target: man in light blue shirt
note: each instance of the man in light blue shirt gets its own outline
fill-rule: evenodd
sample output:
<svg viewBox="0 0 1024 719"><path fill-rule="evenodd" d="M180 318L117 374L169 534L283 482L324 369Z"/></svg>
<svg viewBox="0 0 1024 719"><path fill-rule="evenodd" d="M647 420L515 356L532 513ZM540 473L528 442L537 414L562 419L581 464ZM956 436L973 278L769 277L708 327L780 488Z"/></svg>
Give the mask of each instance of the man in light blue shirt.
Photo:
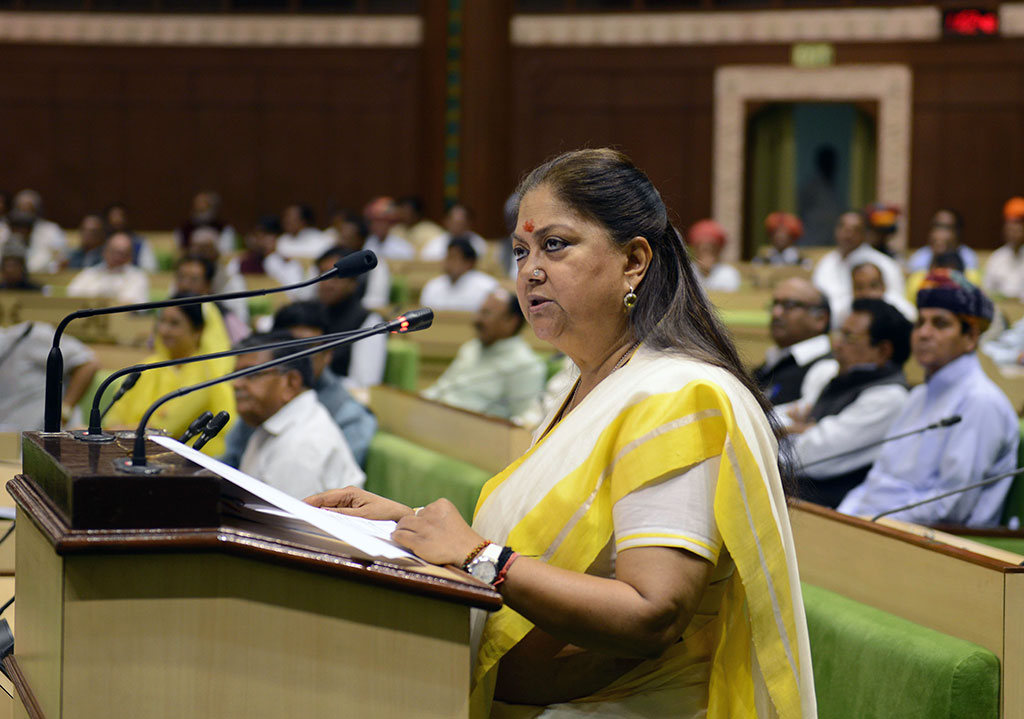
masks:
<svg viewBox="0 0 1024 719"><path fill-rule="evenodd" d="M1014 469L1020 431L1017 416L1003 392L985 375L975 354L979 335L990 324L994 309L989 299L955 270L941 269L930 273L916 296L919 316L911 337L913 356L924 368L926 381L912 390L904 408L889 427L888 437L904 433L958 414L963 420L950 427L929 430L886 443L864 482L850 492L838 507L839 512L857 515L872 515L907 505ZM943 522L987 527L998 523L1012 477L988 486L967 491L894 514L894 518L924 524Z"/></svg>

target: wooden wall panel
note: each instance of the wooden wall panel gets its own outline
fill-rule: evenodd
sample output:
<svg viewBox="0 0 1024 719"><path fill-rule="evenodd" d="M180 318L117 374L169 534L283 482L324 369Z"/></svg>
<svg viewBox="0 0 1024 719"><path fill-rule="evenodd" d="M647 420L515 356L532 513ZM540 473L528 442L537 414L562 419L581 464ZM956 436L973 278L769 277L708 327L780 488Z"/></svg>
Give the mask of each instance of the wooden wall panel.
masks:
<svg viewBox="0 0 1024 719"><path fill-rule="evenodd" d="M194 191L214 188L223 195L226 217L243 231L261 214L279 212L289 201L308 201L322 218L330 204L360 208L373 193L410 194L418 191L421 172L416 151L420 57L416 48L366 49L264 49L68 47L0 46L0 56L11 79L0 88L0 101L6 110L0 118L0 188L11 192L29 186L42 192L51 217L65 226L76 226L83 214L117 199L128 203L135 226L147 229L172 229L185 217Z"/></svg>

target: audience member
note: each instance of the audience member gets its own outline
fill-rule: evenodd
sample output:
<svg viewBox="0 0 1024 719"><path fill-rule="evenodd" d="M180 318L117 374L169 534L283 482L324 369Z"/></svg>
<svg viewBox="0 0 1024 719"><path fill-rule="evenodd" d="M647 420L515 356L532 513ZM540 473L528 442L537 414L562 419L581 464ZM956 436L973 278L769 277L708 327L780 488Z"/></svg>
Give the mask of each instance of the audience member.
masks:
<svg viewBox="0 0 1024 719"><path fill-rule="evenodd" d="M239 256L229 260L226 271L228 275L243 275L264 274L275 280L281 285L293 284L301 281L304 274L302 264L296 260L287 259L277 251L277 241L282 229L276 217L270 216L260 219L245 239L246 250Z"/></svg>
<svg viewBox="0 0 1024 719"><path fill-rule="evenodd" d="M993 295L1011 298L1024 298L1024 228L1024 197L1017 196L1007 201L1004 206L1003 245L992 253L985 265L984 272L984 287L987 292Z"/></svg>
<svg viewBox="0 0 1024 719"><path fill-rule="evenodd" d="M347 486L363 486L366 477L357 464L342 433L313 390L314 380L311 359L304 357L236 379L233 384L239 416L253 429L239 463L239 470L299 499L330 489ZM237 356L236 371L295 353L294 347L271 352L265 350ZM254 335L241 342L240 349L292 339L288 332Z"/></svg>
<svg viewBox="0 0 1024 719"><path fill-rule="evenodd" d="M477 254L469 238L465 236L457 236L449 241L448 248L443 264L444 274L433 278L427 282L421 293L420 304L438 311L446 310L476 312L499 283L494 277L475 269L477 261Z"/></svg>
<svg viewBox="0 0 1024 719"><path fill-rule="evenodd" d="M213 360L195 362L149 370L142 373L136 384L111 408L106 421L108 425L135 428L154 401L177 389L201 383L223 375L230 370L230 361ZM145 359L145 363L192 357L200 353L205 326L204 312L200 304L175 307L166 307L158 312L154 353ZM174 437L182 435L190 423L206 410L214 414L227 410L234 422L235 408L234 395L228 383L224 382L173 399L163 404L152 414L148 427L164 429ZM224 431L211 440L202 450L210 456L220 456L224 450ZM186 297L184 293L174 297Z"/></svg>
<svg viewBox="0 0 1024 719"><path fill-rule="evenodd" d="M50 325L39 322L24 322L0 328L0 431L9 432L43 429L46 365L55 329ZM99 366L92 351L74 337L65 335L61 343L64 370L62 416L64 423L71 419L74 408L90 386Z"/></svg>
<svg viewBox="0 0 1024 719"><path fill-rule="evenodd" d="M959 212L953 209L944 208L936 211L931 220L928 236L928 244L920 248L911 255L907 263L908 272L928 271L934 256L948 252L958 252L967 270L976 270L979 266L977 255L968 247L962 244L963 228L963 219Z"/></svg>
<svg viewBox="0 0 1024 719"><path fill-rule="evenodd" d="M891 245L891 241L898 227L899 218L901 213L898 206L875 202L865 207L862 213L865 229L865 240L868 245L895 260L899 254Z"/></svg>
<svg viewBox="0 0 1024 719"><path fill-rule="evenodd" d="M330 225L323 230L323 234L331 240L331 247L338 245L352 249L361 249L368 233L365 227L365 222L359 214L347 208L339 208L332 212L330 218ZM359 225L363 226L362 232L359 229Z"/></svg>
<svg viewBox="0 0 1024 719"><path fill-rule="evenodd" d="M71 269L82 269L102 263L103 246L107 235L103 218L96 214L88 214L81 221L79 228L79 244L68 253L67 267Z"/></svg>
<svg viewBox="0 0 1024 719"><path fill-rule="evenodd" d="M24 245L20 239L12 239L5 243L0 254L0 290L23 291L29 291L36 292L42 289L39 285L30 280L26 265L26 256L27 252Z"/></svg>
<svg viewBox="0 0 1024 719"><path fill-rule="evenodd" d="M116 233L108 237L104 245L101 263L82 270L72 278L67 288L67 295L78 297L102 297L114 300L118 303L125 304L146 302L149 298L149 280L145 271L131 263L132 253L131 237L124 233Z"/></svg>
<svg viewBox="0 0 1024 719"><path fill-rule="evenodd" d="M810 407L816 401L821 391L837 372L839 366L832 357L828 331L831 319L827 297L806 279L793 277L780 282L773 292L770 332L775 345L766 351L765 362L754 371L754 378L784 423L788 420L788 410L798 406Z"/></svg>
<svg viewBox="0 0 1024 719"><path fill-rule="evenodd" d="M371 310L387 307L390 303L391 276L387 260L375 251L377 258L377 266L365 275L365 289L362 300L363 306ZM367 225L358 216L346 221L345 230L338 235L341 239L337 246L352 252L364 249L372 249L367 247L368 233Z"/></svg>
<svg viewBox="0 0 1024 719"><path fill-rule="evenodd" d="M416 251L412 244L392 231L396 223L396 210L394 200L389 197L377 197L364 207L364 217L370 234L365 243L365 248L371 250L381 258L389 260L410 260L416 258Z"/></svg>
<svg viewBox="0 0 1024 719"><path fill-rule="evenodd" d="M217 346L209 345L200 347L201 353L213 352L228 348L250 334L249 326L230 310L224 302L206 302L202 306L206 323L204 337L215 337L223 332L223 340L214 340ZM175 274L174 287L176 291L192 295L206 295L214 293L213 282L216 272L216 265L205 257L193 254L179 260Z"/></svg>
<svg viewBox="0 0 1024 719"><path fill-rule="evenodd" d="M196 230L203 227L212 228L217 234L217 244L220 255L229 255L235 251L236 247L235 230L221 217L222 207L222 202L219 194L208 189L197 193L193 198L190 216L175 232L175 237L183 254L189 251L193 235Z"/></svg>
<svg viewBox="0 0 1024 719"><path fill-rule="evenodd" d="M436 237L421 250L420 257L425 260L442 260L447 253L450 241L457 237L468 238L479 259L487 257L488 247L486 240L471 229L471 224L475 214L468 206L456 203L449 208L444 219L445 232Z"/></svg>
<svg viewBox="0 0 1024 719"><path fill-rule="evenodd" d="M311 260L316 258L331 246L331 239L314 226L315 216L311 207L305 204L292 204L285 208L281 217L281 224L284 232L277 240L276 251L283 257L288 259Z"/></svg>
<svg viewBox="0 0 1024 719"><path fill-rule="evenodd" d="M107 235L122 232L128 234L132 240L133 248L133 254L132 263L150 273L154 272L158 269L156 257L150 245L142 235L134 231L130 226L128 218L127 206L121 202L115 202L107 206L104 215Z"/></svg>
<svg viewBox="0 0 1024 719"><path fill-rule="evenodd" d="M510 419L526 412L543 393L546 374L545 364L532 350L519 333L523 325L524 319L517 297L502 288L496 288L489 294L477 314L474 324L477 336L460 347L455 358L435 384L423 391L423 397L476 412Z"/></svg>
<svg viewBox="0 0 1024 719"><path fill-rule="evenodd" d="M445 234L445 229L424 216L422 201L418 196L407 196L399 199L396 206L397 217L398 221L394 229L395 233L407 240L421 257L424 249L435 239Z"/></svg>
<svg viewBox="0 0 1024 719"><path fill-rule="evenodd" d="M325 308L331 333L369 328L383 321L380 315L367 309L361 301L366 288L364 276L353 278L333 278L319 282L316 286L318 300ZM354 343L342 345L334 350L330 365L331 371L344 378L349 388L364 388L379 384L383 381L387 349L387 339L385 335L377 335ZM353 252L341 247L328 249L316 262L320 273L327 272L338 260Z"/></svg>
<svg viewBox="0 0 1024 719"><path fill-rule="evenodd" d="M834 233L836 248L823 256L816 265L812 275L812 282L827 295L831 308L844 308L850 306L853 293L851 272L854 267L869 261L881 270L886 288L897 288L901 292L904 285L903 273L896 261L868 245L864 236L864 219L860 213L849 211L842 214L837 221Z"/></svg>
<svg viewBox="0 0 1024 719"><path fill-rule="evenodd" d="M912 389L904 407L890 425L887 437L905 433L957 414L962 420L954 425L919 433L885 443L864 482L850 491L838 508L841 512L858 515L871 515L907 505L1015 468L1020 430L1017 416L1003 392L984 374L975 352L979 337L993 318L993 305L985 295L954 270L942 269L931 272L917 295L919 317L912 334L912 353L925 372L925 383ZM1013 479L1009 478L988 487L971 490L894 514L894 518L925 524L944 522L988 527L999 522L1003 502Z"/></svg>
<svg viewBox="0 0 1024 719"><path fill-rule="evenodd" d="M689 229L686 239L697 270L697 276L706 291L733 292L740 288L741 278L737 269L719 260L727 239L723 227L714 220L706 219L697 222Z"/></svg>
<svg viewBox="0 0 1024 719"><path fill-rule="evenodd" d="M965 269L961 254L954 250L933 255L930 267L927 271L917 271L910 274L906 281L906 298L916 300L917 293L928 274L934 269L953 269L964 275L968 282L979 287L981 283L981 272L977 269Z"/></svg>
<svg viewBox="0 0 1024 719"><path fill-rule="evenodd" d="M916 306L910 303L901 292L901 288L890 288L886 286L882 271L877 265L869 261L856 265L851 271L851 278L853 290L852 301L869 298L883 300L896 309L910 322L916 321L917 315ZM850 310L849 306L839 309L833 308L833 323L840 326Z"/></svg>
<svg viewBox="0 0 1024 719"><path fill-rule="evenodd" d="M833 349L838 365L838 375L827 384L810 410L794 417L789 427L791 445L796 462L797 494L802 498L835 508L851 488L862 482L881 447L861 448L883 439L892 420L900 412L907 397L907 387L902 368L910 353L911 323L896 309L881 299L864 298L855 300L852 309L836 333Z"/></svg>
<svg viewBox="0 0 1024 719"><path fill-rule="evenodd" d="M751 261L756 264L781 265L787 265L804 267L809 269L811 265L810 260L804 257L795 246L796 241L803 235L803 225L794 214L777 211L768 215L765 221L765 228L768 234L770 245L764 248Z"/></svg>
<svg viewBox="0 0 1024 719"><path fill-rule="evenodd" d="M234 270L233 265L221 263L221 251L216 230L211 227L201 227L193 231L190 241L189 255L204 258L212 264L216 270L210 285L213 293L224 293L242 291L247 289L244 278ZM224 300L223 305L233 313L243 324L248 325L249 321L248 301L244 299Z"/></svg>
<svg viewBox="0 0 1024 719"><path fill-rule="evenodd" d="M21 215L30 223L31 227L26 240L27 254L26 260L28 271L33 273L57 271L64 264L67 248L65 234L56 223L44 219L42 198L36 190L27 189L19 192L14 196L11 213L7 219L13 235L14 229L11 216L16 212Z"/></svg>
<svg viewBox="0 0 1024 719"><path fill-rule="evenodd" d="M342 380L328 368L332 352L325 351L312 356L313 386L319 401L327 410L341 431L355 459L360 466L365 466L366 454L377 427L377 421L372 412L354 399L344 387ZM327 317L323 308L318 302L297 302L283 307L275 314L273 329L276 333L287 332L294 338L317 337L328 333ZM234 425L226 440L226 453L221 459L232 466L238 466L253 428L242 422Z"/></svg>

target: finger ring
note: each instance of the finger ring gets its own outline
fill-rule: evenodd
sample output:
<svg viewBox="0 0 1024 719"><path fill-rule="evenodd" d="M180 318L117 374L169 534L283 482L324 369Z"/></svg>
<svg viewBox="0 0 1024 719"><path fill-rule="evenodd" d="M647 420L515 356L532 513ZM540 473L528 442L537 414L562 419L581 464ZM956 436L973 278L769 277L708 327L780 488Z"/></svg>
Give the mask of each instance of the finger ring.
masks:
<svg viewBox="0 0 1024 719"><path fill-rule="evenodd" d="M419 507L414 509L414 515L417 515L417 517L424 508L425 507Z"/></svg>

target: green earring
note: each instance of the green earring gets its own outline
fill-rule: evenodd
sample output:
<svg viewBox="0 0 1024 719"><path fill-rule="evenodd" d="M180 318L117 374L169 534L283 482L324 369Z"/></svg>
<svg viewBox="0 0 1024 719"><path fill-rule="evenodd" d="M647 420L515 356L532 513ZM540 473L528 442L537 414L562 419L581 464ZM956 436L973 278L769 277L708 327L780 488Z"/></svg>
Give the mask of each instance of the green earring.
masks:
<svg viewBox="0 0 1024 719"><path fill-rule="evenodd" d="M637 302L637 296L631 287L628 293L624 296L623 303L627 310L631 309Z"/></svg>

